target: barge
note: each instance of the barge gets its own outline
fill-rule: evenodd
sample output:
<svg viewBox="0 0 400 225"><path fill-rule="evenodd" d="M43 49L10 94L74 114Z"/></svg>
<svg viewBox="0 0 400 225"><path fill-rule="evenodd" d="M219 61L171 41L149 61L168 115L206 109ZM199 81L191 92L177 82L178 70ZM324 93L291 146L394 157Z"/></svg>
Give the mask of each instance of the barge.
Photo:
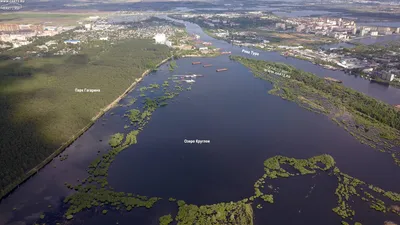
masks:
<svg viewBox="0 0 400 225"><path fill-rule="evenodd" d="M229 70L226 68L220 68L222 69L217 69L216 72L221 72Z"/></svg>
<svg viewBox="0 0 400 225"><path fill-rule="evenodd" d="M324 79L328 81L339 83L343 83L341 82L343 81L339 80L329 77L325 77Z"/></svg>
<svg viewBox="0 0 400 225"><path fill-rule="evenodd" d="M221 52L221 54L231 54L231 51L223 51L225 52Z"/></svg>
<svg viewBox="0 0 400 225"><path fill-rule="evenodd" d="M207 64L203 65L203 67L211 67L213 65L211 64Z"/></svg>
<svg viewBox="0 0 400 225"><path fill-rule="evenodd" d="M201 62L192 62L192 65L196 65L201 64Z"/></svg>

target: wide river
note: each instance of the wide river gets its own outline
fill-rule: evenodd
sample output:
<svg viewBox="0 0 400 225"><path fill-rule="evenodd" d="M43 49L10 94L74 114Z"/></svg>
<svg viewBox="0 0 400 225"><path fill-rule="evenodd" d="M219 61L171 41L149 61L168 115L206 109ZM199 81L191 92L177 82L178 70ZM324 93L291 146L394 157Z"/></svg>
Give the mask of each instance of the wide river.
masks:
<svg viewBox="0 0 400 225"><path fill-rule="evenodd" d="M197 79L190 91L184 91L165 107L157 109L150 122L138 136L138 144L132 146L119 154L111 166L108 179L114 190L164 198L173 197L197 205L241 200L252 195L254 182L263 174L263 160L278 154L293 157L306 158L325 153L333 155L341 171L387 190L400 191L400 168L394 164L390 156L360 143L326 117L303 109L292 103L267 93L272 88L271 84L255 78L248 69L224 56L215 58L177 59L178 68L173 72L169 72L167 64L162 65L159 70L148 75L121 103L127 103L132 97L139 97L138 88L154 83L161 83L174 74L197 73L205 76ZM131 106L114 108L99 120L63 153L70 155L66 161L54 160L0 203L0 224L31 224L38 220L40 213L46 213L45 222L52 225L59 221L66 208L62 201L71 192L64 186L64 182L74 183L87 177L86 169L92 160L108 149L107 141L110 135L119 132L127 132L123 126L129 123L122 115L131 108L137 107L139 101ZM337 200L334 194L336 181L334 177L323 175L315 178L301 177L274 182L281 188L272 205L265 204L263 210L253 207L255 214L255 224L286 224L317 224L340 225L341 218L332 212ZM336 71L331 71L305 61L282 57L278 53L257 51L259 56L242 53L243 49L209 37L196 24L186 23L187 32L200 35L201 40L212 42L215 46L236 54L266 60L286 63L321 76L328 76L343 80L345 85L392 104L399 104L400 90L376 84ZM163 201L151 209L135 209L130 212L110 211L106 216L97 210L87 211L76 215L68 224L92 224L96 225L125 224L156 225L160 216L176 212L176 207ZM400 222L397 217L390 214L385 215L372 212L366 207L361 207L356 218L365 225L383 224L385 220ZM183 139L209 139L211 144L195 145L185 144ZM211 68L190 65L193 60L214 64ZM215 72L216 67L230 69L222 73ZM305 197L315 184L309 198Z"/></svg>

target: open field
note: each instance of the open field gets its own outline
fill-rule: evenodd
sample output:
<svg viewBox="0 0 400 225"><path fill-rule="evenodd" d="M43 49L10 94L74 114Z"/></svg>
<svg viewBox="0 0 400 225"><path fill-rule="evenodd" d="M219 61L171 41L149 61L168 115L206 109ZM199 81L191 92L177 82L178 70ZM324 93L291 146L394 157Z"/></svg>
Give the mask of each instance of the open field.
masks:
<svg viewBox="0 0 400 225"><path fill-rule="evenodd" d="M103 15L106 13L95 12L91 13L85 12L53 12L49 13L43 12L15 12L11 13L0 13L0 23L14 23L25 24L23 23L32 24L37 24L46 23L58 25L77 25L78 21L87 17L97 15Z"/></svg>
<svg viewBox="0 0 400 225"><path fill-rule="evenodd" d="M319 45L334 42L338 41L333 38L326 37L313 35L314 34L296 33L285 33L271 32L259 30L254 30L258 33L257 34L263 37L270 38L277 41L270 41L272 42L276 42L283 45Z"/></svg>

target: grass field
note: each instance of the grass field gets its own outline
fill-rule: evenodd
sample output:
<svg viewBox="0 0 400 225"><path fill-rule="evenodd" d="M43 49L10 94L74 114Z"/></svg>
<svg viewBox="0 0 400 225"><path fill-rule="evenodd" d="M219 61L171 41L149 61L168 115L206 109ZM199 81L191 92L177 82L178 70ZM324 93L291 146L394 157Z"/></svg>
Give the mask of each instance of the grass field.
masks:
<svg viewBox="0 0 400 225"><path fill-rule="evenodd" d="M333 38L328 37L324 36L318 36L313 34L295 33L284 33L265 31L259 29L255 29L251 31L257 32L258 35L264 37L269 40L273 43L277 43L283 45L301 45L305 46L310 45L319 45L338 41Z"/></svg>
<svg viewBox="0 0 400 225"><path fill-rule="evenodd" d="M57 149L61 144L69 139L78 131L88 124L97 113L121 94L147 69L152 69L158 63L170 55L169 49L165 46L154 45L148 40L129 40L113 45L106 45L95 48L85 48L82 54L78 55L43 58L34 58L24 61L14 61L10 60L0 61L0 131L1 135L0 144L0 196L2 196L6 187L20 178L28 171L34 167ZM101 89L100 93L75 93L75 88Z"/></svg>
<svg viewBox="0 0 400 225"><path fill-rule="evenodd" d="M105 13L79 13L61 12L53 13L55 12L50 13L42 12L16 12L12 13L0 13L0 23L16 23L25 24L23 23L32 24L37 24L46 23L60 25L77 25L78 21L87 17L99 14L100 15Z"/></svg>

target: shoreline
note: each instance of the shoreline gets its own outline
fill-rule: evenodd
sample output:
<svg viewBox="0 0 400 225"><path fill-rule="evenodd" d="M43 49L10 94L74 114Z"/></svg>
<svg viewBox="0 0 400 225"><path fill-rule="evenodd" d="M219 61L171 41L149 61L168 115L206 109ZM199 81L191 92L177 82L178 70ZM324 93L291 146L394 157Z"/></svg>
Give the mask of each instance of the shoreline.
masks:
<svg viewBox="0 0 400 225"><path fill-rule="evenodd" d="M120 95L113 101L100 110L96 115L91 118L90 122L75 134L71 136L71 138L65 142L61 144L62 145L40 163L36 166L30 170L23 176L7 186L5 189L0 192L0 202L7 197L13 192L19 188L19 186L26 182L48 164L55 158L64 151L72 144L91 127L93 126L96 121L108 111L116 106L118 102L122 99L132 90L133 90L136 85L141 82L143 78L153 71L149 70L151 69L147 69ZM157 68L168 61L171 60L172 56L168 57L155 66Z"/></svg>

